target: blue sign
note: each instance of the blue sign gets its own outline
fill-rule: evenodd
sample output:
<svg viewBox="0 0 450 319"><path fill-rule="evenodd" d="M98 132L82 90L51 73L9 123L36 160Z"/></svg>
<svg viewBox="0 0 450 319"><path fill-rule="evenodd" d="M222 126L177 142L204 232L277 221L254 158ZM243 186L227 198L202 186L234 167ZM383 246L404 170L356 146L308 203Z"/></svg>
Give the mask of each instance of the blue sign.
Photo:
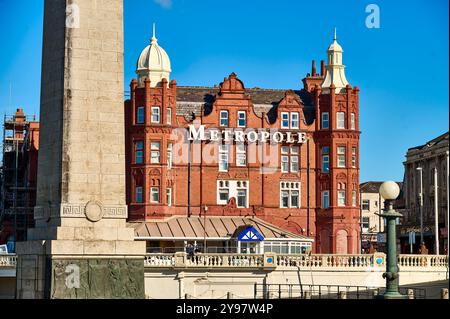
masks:
<svg viewBox="0 0 450 319"><path fill-rule="evenodd" d="M256 242L263 241L264 239L264 237L252 226L248 226L238 237L238 241L247 242Z"/></svg>

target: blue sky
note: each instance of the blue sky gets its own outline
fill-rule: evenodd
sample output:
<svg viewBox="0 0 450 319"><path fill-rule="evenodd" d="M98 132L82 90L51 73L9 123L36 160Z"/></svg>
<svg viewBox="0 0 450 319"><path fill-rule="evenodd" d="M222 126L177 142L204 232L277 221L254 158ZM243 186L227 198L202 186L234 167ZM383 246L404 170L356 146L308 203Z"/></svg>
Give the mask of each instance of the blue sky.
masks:
<svg viewBox="0 0 450 319"><path fill-rule="evenodd" d="M332 39L333 27L338 28L338 40L344 49L344 63L347 67L346 74L350 84L360 86L361 154L361 181L395 179L403 179L403 161L406 150L448 131L449 100L448 47L448 0L389 1L385 0L309 1L280 0L276 1L230 0L224 2L204 0L125 0L125 79L127 86L133 77L136 59L151 37L151 24L156 21L159 42L171 57L173 71L172 76L181 85L212 85L220 83L229 73L236 72L248 87L277 88L299 88L303 77L310 71L311 59L325 59L325 52ZM29 113L39 113L43 4L43 0L28 0L22 1L0 0L0 38L2 45L0 52L0 112L9 114L20 105ZM380 7L380 29L368 29L365 24L366 16L365 7L372 2ZM10 102L10 82L12 86L12 97Z"/></svg>

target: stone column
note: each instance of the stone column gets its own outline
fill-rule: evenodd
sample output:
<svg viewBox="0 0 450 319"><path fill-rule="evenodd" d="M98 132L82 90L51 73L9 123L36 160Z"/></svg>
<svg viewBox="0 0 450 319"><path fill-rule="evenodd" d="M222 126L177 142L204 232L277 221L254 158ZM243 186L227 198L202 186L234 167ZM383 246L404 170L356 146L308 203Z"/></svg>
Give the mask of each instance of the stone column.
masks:
<svg viewBox="0 0 450 319"><path fill-rule="evenodd" d="M123 59L123 0L45 0L40 119L40 146L38 166L37 199L35 210L36 227L29 230L28 242L18 243L17 297L24 298L144 298L144 266L145 242L134 242L134 229L126 227L127 209L125 195L124 88Z"/></svg>

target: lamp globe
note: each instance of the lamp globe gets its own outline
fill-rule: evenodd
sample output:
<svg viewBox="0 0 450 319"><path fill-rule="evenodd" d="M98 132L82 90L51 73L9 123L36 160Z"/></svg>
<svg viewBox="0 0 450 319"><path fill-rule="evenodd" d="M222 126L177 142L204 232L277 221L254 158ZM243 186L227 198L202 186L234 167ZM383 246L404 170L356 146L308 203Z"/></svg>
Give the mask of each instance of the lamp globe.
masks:
<svg viewBox="0 0 450 319"><path fill-rule="evenodd" d="M393 181L387 181L381 184L379 191L382 197L387 200L394 200L398 197L400 193L400 189L397 183Z"/></svg>

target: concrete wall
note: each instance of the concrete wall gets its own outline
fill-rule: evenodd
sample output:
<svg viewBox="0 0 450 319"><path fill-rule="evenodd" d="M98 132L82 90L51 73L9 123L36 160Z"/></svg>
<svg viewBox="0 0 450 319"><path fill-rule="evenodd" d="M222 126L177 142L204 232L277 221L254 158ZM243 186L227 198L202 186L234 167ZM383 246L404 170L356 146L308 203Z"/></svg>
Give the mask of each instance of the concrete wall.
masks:
<svg viewBox="0 0 450 319"><path fill-rule="evenodd" d="M14 277L0 277L0 299L13 299L15 298L16 284L16 278Z"/></svg>
<svg viewBox="0 0 450 319"><path fill-rule="evenodd" d="M172 299L185 298L187 293L188 298L208 299L226 298L228 291L232 294L233 298L254 298L254 284L269 284L338 285L376 287L385 287L385 281L382 277L383 269L377 268L370 268L350 271L310 270L306 268L291 267L286 269L273 271L247 270L241 271L228 269L199 271L191 270L186 271L168 270L162 270L146 268L145 275L145 282L146 298L153 299L167 298ZM407 271L400 272L400 285L409 285L419 283L449 279L444 268L439 270Z"/></svg>

